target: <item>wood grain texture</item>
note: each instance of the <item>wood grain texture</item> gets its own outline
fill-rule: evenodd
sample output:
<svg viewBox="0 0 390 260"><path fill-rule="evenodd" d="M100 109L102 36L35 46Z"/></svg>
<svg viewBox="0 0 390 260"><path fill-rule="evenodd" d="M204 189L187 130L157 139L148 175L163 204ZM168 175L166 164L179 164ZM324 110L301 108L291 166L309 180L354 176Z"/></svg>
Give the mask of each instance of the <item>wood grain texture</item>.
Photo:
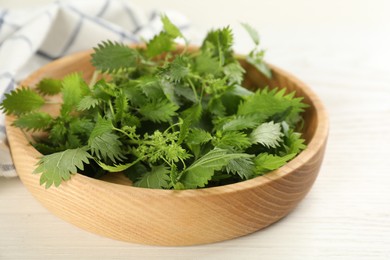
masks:
<svg viewBox="0 0 390 260"><path fill-rule="evenodd" d="M275 67L272 67L275 76L272 81L268 81L249 65L244 65L248 73L245 84L257 87L266 85L286 87L290 91L296 91L298 95L303 96L310 107L305 116L306 120L305 136L308 141L308 148L296 158L283 167L265 176L232 185L196 190L174 191L144 189L93 179L77 174L69 181L56 188L46 189L39 185L39 176L31 174L40 155L33 147L29 146L21 131L11 126L12 118L7 117L7 132L17 171L24 184L39 202L56 215L75 225L92 232L120 240L145 244L162 245L188 245L210 243L229 239L245 235L266 227L284 217L300 202L310 189L317 176L324 154L328 131L328 120L323 107L317 96L304 84L291 75ZM33 85L44 77L60 78L73 71L82 71L85 78L90 78L93 69L89 63L89 52L83 52L56 61L42 68L25 80L21 85Z"/></svg>

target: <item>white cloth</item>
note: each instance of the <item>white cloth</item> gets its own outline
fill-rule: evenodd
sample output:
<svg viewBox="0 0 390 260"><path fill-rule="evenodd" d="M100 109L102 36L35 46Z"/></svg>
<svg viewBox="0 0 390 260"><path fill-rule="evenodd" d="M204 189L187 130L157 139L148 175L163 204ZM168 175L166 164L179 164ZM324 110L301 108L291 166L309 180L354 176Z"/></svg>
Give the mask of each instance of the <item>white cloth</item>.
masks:
<svg viewBox="0 0 390 260"><path fill-rule="evenodd" d="M4 94L14 89L19 81L41 66L55 59L80 50L90 49L103 40L118 41L128 43L137 42L141 39L148 39L161 30L160 13L165 13L185 34L189 26L187 19L178 13L168 10L152 11L148 13L143 12L128 1L120 0L97 0L93 1L81 0L68 0L55 2L39 8L24 10L14 10L0 9L0 103L4 98ZM4 123L4 114L0 111L0 176L17 176L8 148Z"/></svg>

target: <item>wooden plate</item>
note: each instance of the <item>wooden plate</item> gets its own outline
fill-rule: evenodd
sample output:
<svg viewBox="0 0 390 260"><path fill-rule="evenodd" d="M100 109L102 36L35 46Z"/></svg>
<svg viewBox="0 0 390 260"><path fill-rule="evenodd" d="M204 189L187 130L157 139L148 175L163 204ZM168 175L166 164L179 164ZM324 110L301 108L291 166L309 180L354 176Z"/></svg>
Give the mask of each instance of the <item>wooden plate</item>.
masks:
<svg viewBox="0 0 390 260"><path fill-rule="evenodd" d="M261 177L234 184L204 189L179 191L146 189L94 179L77 174L58 188L47 189L39 185L39 175L32 174L40 154L28 142L20 130L11 126L13 119L9 115L6 119L6 129L16 169L22 181L35 198L54 214L71 223L86 230L115 239L137 243L159 245L189 245L209 243L235 238L257 231L277 221L290 212L309 191L317 176L323 159L328 133L328 119L320 100L307 86L293 76L271 65L274 76L273 80L268 80L242 60L246 73L245 85L255 88L267 85L285 87L290 91L295 90L298 96L302 96L310 106L304 116L306 121L304 136L308 142L308 147L296 158L281 168ZM91 52L87 51L62 58L43 67L23 81L21 85L33 85L45 77L61 78L70 72L81 71L86 79L90 78L94 70L89 61Z"/></svg>

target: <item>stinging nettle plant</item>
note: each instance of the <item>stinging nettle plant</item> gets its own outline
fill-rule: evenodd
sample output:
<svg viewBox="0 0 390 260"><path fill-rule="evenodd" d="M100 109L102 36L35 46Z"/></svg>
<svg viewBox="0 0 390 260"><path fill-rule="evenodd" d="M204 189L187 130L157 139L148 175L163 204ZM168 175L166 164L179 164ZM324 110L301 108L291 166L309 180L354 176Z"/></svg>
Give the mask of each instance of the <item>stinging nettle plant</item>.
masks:
<svg viewBox="0 0 390 260"><path fill-rule="evenodd" d="M90 82L85 82L80 74L73 73L60 80L48 78L41 80L34 88L22 87L7 94L0 106L5 113L17 116L13 124L25 131L41 133L31 136L31 144L43 154L34 173L41 174L40 182L48 188L52 185L58 186L77 172L92 177L98 178L111 172L123 172L137 187L171 189L191 189L223 185L253 178L283 166L305 148L304 140L297 131L302 124L302 113L307 106L293 93L286 93L286 89L270 89L266 87L253 92L243 88L242 83L245 73L232 49L233 37L230 27L209 31L199 49L188 51L187 45L178 51L175 41L178 37L186 40L181 32L167 17L162 16L163 31L147 42L145 47L131 48L125 45L108 41L103 42L94 49L91 59L96 71ZM255 47L245 59L267 77L272 77L270 70L263 61L264 51L259 48L259 36L253 28L244 23L245 28L253 40ZM58 116L53 116L41 110L41 106L53 103L52 96L61 94L62 99Z"/></svg>

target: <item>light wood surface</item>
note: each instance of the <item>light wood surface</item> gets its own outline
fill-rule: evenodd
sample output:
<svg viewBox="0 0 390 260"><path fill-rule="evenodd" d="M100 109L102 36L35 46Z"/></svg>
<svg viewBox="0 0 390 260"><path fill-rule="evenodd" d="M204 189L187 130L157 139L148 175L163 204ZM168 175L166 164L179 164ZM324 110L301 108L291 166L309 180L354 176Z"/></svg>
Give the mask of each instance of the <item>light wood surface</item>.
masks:
<svg viewBox="0 0 390 260"><path fill-rule="evenodd" d="M261 31L262 39L268 50L268 60L296 75L314 89L328 109L331 129L324 164L312 190L293 212L276 224L247 236L214 244L189 247L166 247L144 246L111 240L84 231L54 216L36 201L18 179L0 179L0 259L218 259L352 259L390 259L390 176L388 167L390 138L390 76L389 60L390 32L389 1L366 1L310 1L300 0L288 2L279 0L270 2L241 0L238 8L236 1L198 1L195 6L185 1L167 0L158 2L150 0L133 1L144 7L164 5L183 12L196 24L206 28L247 20ZM249 50L250 44L244 34L237 42L238 51ZM2 3L12 6L18 2L22 5L25 1L6 0ZM207 10L218 15L210 16L198 10ZM223 12L218 12L223 3ZM258 10L265 10L259 16ZM276 8L285 5L285 9Z"/></svg>
<svg viewBox="0 0 390 260"><path fill-rule="evenodd" d="M41 154L29 145L21 130L12 126L14 117L6 116L7 135L16 169L21 180L31 193L50 211L67 221L86 230L112 238L125 241L146 244L170 246L178 246L210 243L234 238L248 234L263 228L279 220L291 211L300 202L310 189L318 174L325 150L328 133L328 118L321 101L307 86L293 76L273 66L273 78L269 81L253 67L243 61L243 66L246 71L246 78L244 82L248 87L257 88L266 86L275 87L281 86L286 87L288 92L295 91L297 96L301 96L309 106L305 115L305 124L304 135L308 143L307 148L289 163L281 168L264 176L235 184L206 189L177 191L146 189L111 183L76 174L69 181L57 188L46 189L39 184L39 175L32 175ZM71 72L81 72L88 83L95 69L89 64L91 52L87 51L55 61L38 70L21 83L22 86L33 86L46 77L62 78Z"/></svg>

